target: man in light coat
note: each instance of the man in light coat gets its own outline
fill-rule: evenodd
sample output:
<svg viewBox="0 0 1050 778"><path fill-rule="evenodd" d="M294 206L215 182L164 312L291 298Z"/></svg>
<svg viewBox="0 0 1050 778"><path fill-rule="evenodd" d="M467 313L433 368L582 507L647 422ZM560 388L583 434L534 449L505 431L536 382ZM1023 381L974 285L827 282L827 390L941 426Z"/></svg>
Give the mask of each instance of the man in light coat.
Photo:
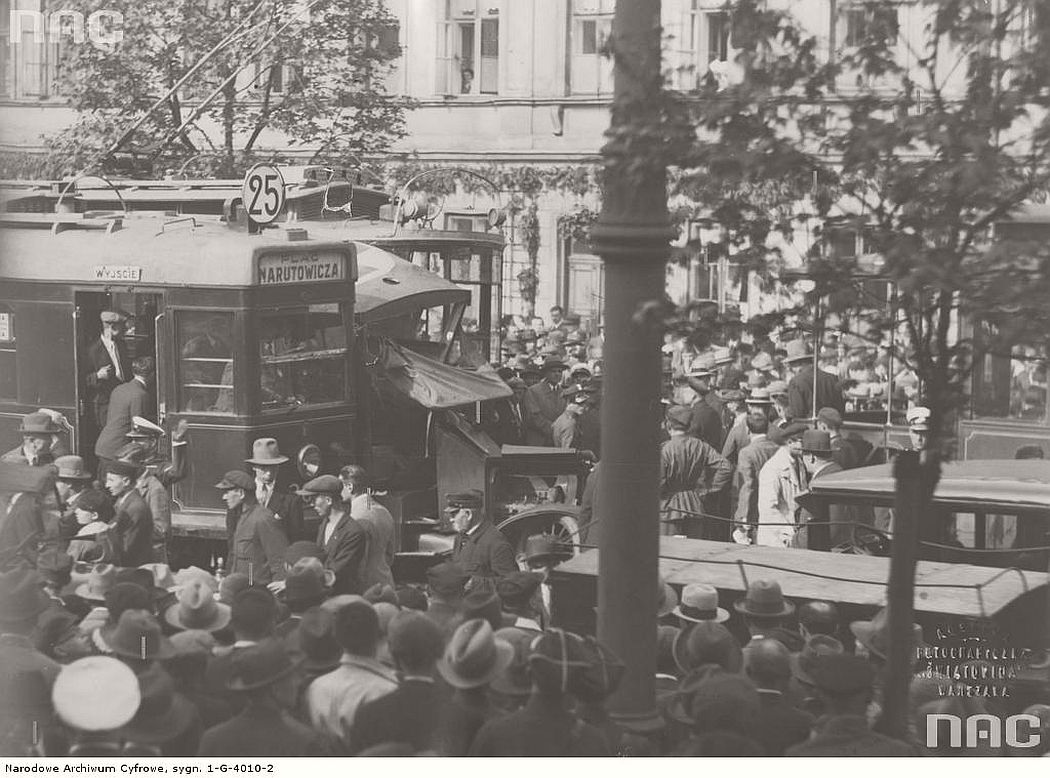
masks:
<svg viewBox="0 0 1050 778"><path fill-rule="evenodd" d="M342 498L349 505L351 517L362 525L368 533L368 549L362 574L364 591L377 584L394 586L392 568L395 552L395 522L390 512L373 498L368 489L368 479L366 471L358 465L348 465L341 470L340 479L344 485Z"/></svg>
<svg viewBox="0 0 1050 778"><path fill-rule="evenodd" d="M797 496L808 486L805 471L799 458L802 432L807 428L804 424L790 424L783 429L775 428L770 429L770 439L780 447L768 460L759 472L758 485L758 525L756 535L756 545L791 547L796 531Z"/></svg>
<svg viewBox="0 0 1050 778"><path fill-rule="evenodd" d="M780 447L777 443L769 439L767 434L770 424L764 414L759 413L746 419L751 442L740 451L734 481L736 495L734 515L738 532L743 531L749 539L753 538L759 515L759 475L764 466Z"/></svg>

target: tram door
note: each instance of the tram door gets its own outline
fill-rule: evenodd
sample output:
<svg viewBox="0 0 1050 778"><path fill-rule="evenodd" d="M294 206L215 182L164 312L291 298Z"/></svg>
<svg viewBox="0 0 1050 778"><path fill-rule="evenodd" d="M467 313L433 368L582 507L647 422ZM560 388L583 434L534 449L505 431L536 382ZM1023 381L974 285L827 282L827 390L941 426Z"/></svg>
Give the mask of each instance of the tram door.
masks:
<svg viewBox="0 0 1050 778"><path fill-rule="evenodd" d="M75 292L75 306L77 390L77 441L80 455L94 465L95 461L95 443L102 428L97 417L99 387L89 385L89 374L93 372L92 351L98 349L102 330L101 313L108 310L122 311L127 317L122 345L128 356L128 364L140 356L152 356L156 362L158 374L163 370L158 351L157 327L161 317L161 294L117 291L109 292L91 292ZM158 393L158 380L152 380L147 388L150 398L148 418L158 421L158 408L164 408ZM130 371L123 378L124 382L133 380ZM114 381L110 381L110 385L101 390L111 392Z"/></svg>

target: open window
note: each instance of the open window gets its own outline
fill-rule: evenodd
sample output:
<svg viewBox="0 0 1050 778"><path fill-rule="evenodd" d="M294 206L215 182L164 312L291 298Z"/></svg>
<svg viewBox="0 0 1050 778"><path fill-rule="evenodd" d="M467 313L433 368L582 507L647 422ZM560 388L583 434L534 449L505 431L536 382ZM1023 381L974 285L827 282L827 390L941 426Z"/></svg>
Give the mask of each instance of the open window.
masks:
<svg viewBox="0 0 1050 778"><path fill-rule="evenodd" d="M265 313L258 318L261 405L264 411L303 406L344 402L348 398L347 369L347 332L340 303L323 303Z"/></svg>

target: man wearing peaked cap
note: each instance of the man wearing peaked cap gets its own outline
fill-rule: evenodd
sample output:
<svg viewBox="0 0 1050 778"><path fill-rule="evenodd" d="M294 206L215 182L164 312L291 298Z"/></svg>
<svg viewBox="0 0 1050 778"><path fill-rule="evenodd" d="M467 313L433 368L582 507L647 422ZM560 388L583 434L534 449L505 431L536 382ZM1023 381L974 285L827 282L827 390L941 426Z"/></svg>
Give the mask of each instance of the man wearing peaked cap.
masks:
<svg viewBox="0 0 1050 778"><path fill-rule="evenodd" d="M276 640L268 640L242 650L233 661L227 687L245 698L245 707L237 716L206 731L201 739L198 756L232 757L237 756L299 757L324 755L330 752L316 731L294 719L287 711L295 707L297 681L295 673L297 666L284 646Z"/></svg>
<svg viewBox="0 0 1050 778"><path fill-rule="evenodd" d="M352 516L342 497L344 485L340 479L333 475L321 475L304 484L297 494L309 498L314 509L321 519L316 543L324 548L324 566L336 576L332 594L360 594L364 587L363 577L367 559L368 533L365 527Z"/></svg>
<svg viewBox="0 0 1050 778"><path fill-rule="evenodd" d="M254 480L245 472L236 470L227 472L221 481L214 486L222 492L222 499L227 504L226 523L229 534L228 563L228 572L232 574L239 573L247 575L252 584L267 584L281 577L284 571L284 557L289 543L269 510L257 503Z"/></svg>
<svg viewBox="0 0 1050 778"><path fill-rule="evenodd" d="M451 493L446 496L446 512L449 516L451 524L458 534L454 543L452 561L459 565L469 577L501 578L518 571L514 552L510 544L499 530L489 521L484 512L484 494L477 489L458 493Z"/></svg>
<svg viewBox="0 0 1050 778"><path fill-rule="evenodd" d="M280 453L276 439L272 438L262 438L254 440L251 458L245 460L254 473L256 497L258 503L271 511L276 521L289 542L307 538L303 523L303 502L299 497L286 490L279 489L277 476L281 465L289 461L288 457Z"/></svg>
<svg viewBox="0 0 1050 778"><path fill-rule="evenodd" d="M522 406L526 429L526 444L536 446L553 446L552 424L565 409L566 399L561 396L562 375L567 367L559 358L547 358L541 367L542 379L525 390Z"/></svg>
<svg viewBox="0 0 1050 778"><path fill-rule="evenodd" d="M692 415L691 409L673 405L666 413L666 427L670 437L661 446L661 464L660 491L662 515L661 532L666 535L674 534L680 526L688 536L715 540L728 540L728 527L726 523L705 516L718 514L719 493L728 484L732 474L732 466L710 444L687 434Z"/></svg>
<svg viewBox="0 0 1050 778"><path fill-rule="evenodd" d="M908 410L905 417L909 427L909 435L911 450L920 451L924 449L926 445L929 428L929 420L931 416L931 412L929 408L922 406L917 406Z"/></svg>

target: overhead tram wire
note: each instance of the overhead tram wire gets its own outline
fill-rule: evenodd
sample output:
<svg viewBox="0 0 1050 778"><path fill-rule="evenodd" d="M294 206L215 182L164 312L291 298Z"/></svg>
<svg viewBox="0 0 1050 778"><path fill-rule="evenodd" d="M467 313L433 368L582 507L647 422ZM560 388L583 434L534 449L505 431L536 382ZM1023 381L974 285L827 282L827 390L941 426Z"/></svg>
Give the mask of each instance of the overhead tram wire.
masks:
<svg viewBox="0 0 1050 778"><path fill-rule="evenodd" d="M271 36L245 57L241 66L236 70L199 104L179 127L167 135L151 156L151 160L155 160L172 141L184 132L199 118L210 103L243 72L245 68L266 51L267 47L286 29L299 19L303 14L307 13L323 0L312 0L309 4L301 9L284 24L275 30Z"/></svg>

